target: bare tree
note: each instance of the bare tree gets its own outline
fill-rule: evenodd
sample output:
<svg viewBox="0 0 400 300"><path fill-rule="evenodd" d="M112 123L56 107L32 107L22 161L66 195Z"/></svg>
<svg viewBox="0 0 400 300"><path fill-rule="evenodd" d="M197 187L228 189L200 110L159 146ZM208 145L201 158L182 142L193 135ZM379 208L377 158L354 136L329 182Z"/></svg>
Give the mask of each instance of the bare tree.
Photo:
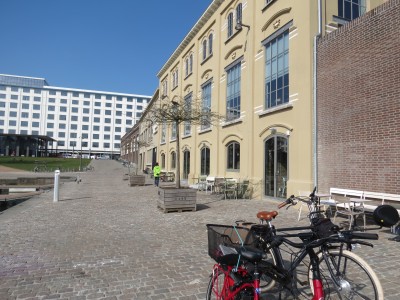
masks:
<svg viewBox="0 0 400 300"><path fill-rule="evenodd" d="M183 98L175 97L172 101L167 97L159 100L159 105L154 105L148 113L148 121L159 125L160 126L164 125L175 126L176 128L176 146L177 150L176 157L176 188L180 188L180 126L182 122L185 127L201 126L203 128L207 128L214 124L218 124L224 117L216 112L212 112L209 106L207 105L200 99Z"/></svg>
<svg viewBox="0 0 400 300"><path fill-rule="evenodd" d="M134 142L133 141L135 153L134 156L134 162L136 166L135 167L135 175L138 175L139 161L139 157L140 149L144 147L148 147L150 144L149 142L142 140L138 138L136 138Z"/></svg>

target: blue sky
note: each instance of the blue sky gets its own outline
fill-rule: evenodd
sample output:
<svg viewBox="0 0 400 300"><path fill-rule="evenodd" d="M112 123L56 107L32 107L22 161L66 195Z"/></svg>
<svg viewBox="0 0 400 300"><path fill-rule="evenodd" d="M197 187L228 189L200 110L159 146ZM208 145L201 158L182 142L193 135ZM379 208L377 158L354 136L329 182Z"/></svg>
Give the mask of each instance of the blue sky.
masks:
<svg viewBox="0 0 400 300"><path fill-rule="evenodd" d="M153 95L158 85L157 73L213 0L142 0L0 0L0 74L7 74L23 76L46 78L50 85L54 86L148 95Z"/></svg>

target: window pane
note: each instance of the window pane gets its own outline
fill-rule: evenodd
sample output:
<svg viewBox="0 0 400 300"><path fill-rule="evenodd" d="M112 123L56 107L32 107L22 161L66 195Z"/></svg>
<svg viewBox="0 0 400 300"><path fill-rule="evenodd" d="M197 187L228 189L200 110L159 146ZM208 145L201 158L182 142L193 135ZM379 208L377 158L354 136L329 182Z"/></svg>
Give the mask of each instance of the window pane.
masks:
<svg viewBox="0 0 400 300"><path fill-rule="evenodd" d="M241 82L241 63L238 63L227 71L227 98L226 113L226 117L227 121L234 120L240 118L241 106L240 96L241 90L240 86Z"/></svg>
<svg viewBox="0 0 400 300"><path fill-rule="evenodd" d="M289 84L289 54L288 31L287 29L286 31L265 45L266 57L265 67L266 71L265 84L265 108L270 108L289 102L289 96L288 90Z"/></svg>

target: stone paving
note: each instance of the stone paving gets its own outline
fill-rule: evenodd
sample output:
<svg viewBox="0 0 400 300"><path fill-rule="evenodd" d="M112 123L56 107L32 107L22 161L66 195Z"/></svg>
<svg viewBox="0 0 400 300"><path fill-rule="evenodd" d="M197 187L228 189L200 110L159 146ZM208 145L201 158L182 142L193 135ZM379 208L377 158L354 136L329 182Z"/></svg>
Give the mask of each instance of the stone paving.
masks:
<svg viewBox="0 0 400 300"><path fill-rule="evenodd" d="M60 187L60 201L53 204L53 191L44 193L9 209L0 214L0 299L205 299L205 294L213 262L207 253L206 223L231 224L238 219L256 221L255 216L258 210L275 209L278 202L273 200L222 200L216 196L198 192L198 208L197 212L163 213L156 208L157 188L152 185L140 187L129 187L128 182L123 180L126 169L117 161L97 160L92 162L95 171L79 174L82 180L79 184L75 182L65 182ZM393 236L388 230L379 230L380 238L372 249L364 246L355 250L374 268L384 288L386 299L400 299L398 279L400 272L399 243L387 240ZM297 209L281 210L275 222L276 227L297 224Z"/></svg>

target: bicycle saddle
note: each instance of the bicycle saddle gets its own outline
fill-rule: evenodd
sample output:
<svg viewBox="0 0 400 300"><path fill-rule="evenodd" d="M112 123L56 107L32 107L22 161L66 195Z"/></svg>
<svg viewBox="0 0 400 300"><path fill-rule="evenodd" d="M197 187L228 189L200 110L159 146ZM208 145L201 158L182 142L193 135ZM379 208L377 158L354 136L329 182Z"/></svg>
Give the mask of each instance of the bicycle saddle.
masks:
<svg viewBox="0 0 400 300"><path fill-rule="evenodd" d="M261 211L257 213L257 218L264 221L270 221L278 215L278 212L276 211Z"/></svg>

